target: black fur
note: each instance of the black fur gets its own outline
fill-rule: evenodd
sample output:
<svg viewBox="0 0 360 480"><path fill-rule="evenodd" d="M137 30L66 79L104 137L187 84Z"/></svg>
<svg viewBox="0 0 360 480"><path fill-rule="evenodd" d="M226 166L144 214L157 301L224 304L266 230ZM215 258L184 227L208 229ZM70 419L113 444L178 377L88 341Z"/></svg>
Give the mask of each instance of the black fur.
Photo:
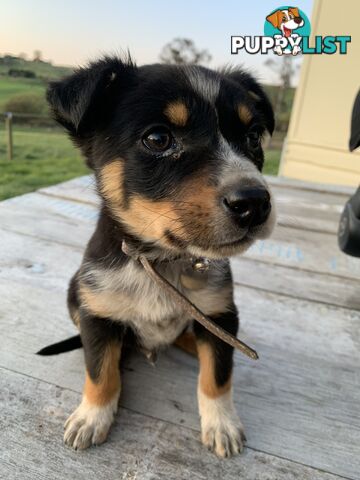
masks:
<svg viewBox="0 0 360 480"><path fill-rule="evenodd" d="M98 380L107 346L115 341L120 345L126 332L147 354L172 343L185 327L191 326L190 318L157 286L149 283L141 265L123 253L122 244L124 239L134 252L145 254L159 272L203 306L209 297L209 317L235 336L238 328L238 314L232 298L232 279L227 257L245 249L261 234L267 235L267 222L271 208L270 195L261 174L264 158L260 140L265 132L273 133L274 118L271 106L262 88L251 75L241 70L214 71L198 66L151 65L138 67L128 58L105 57L61 81L50 83L47 97L55 119L66 128L73 141L81 150L94 173L101 202L100 213L96 229L86 248L82 264L70 283L68 294L69 311L75 323L80 329L88 374L94 383ZM195 322L193 326L196 338L211 345L215 360L214 377L219 390L231 377L233 349ZM198 288L196 282L201 282L190 269L195 255L217 259L204 277L203 288ZM247 197L244 204L241 194L251 191L267 193L268 199L260 221L244 225L242 214L260 215L258 207L259 197ZM79 346L79 341L74 339L48 348L46 352L63 350L72 345ZM74 437L69 433L68 442L73 443ZM163 138L167 147L161 149Z"/></svg>
<svg viewBox="0 0 360 480"><path fill-rule="evenodd" d="M196 322L194 324L194 332L197 338L203 342L207 342L211 347L214 353L215 365L215 378L219 387L223 386L229 379L231 375L233 364L233 353L234 349L229 345L211 333L200 324ZM237 308L234 304L227 311L220 315L212 316L209 318L215 323L231 334L236 336L239 324Z"/></svg>
<svg viewBox="0 0 360 480"><path fill-rule="evenodd" d="M271 134L274 128L274 115L269 101L263 90L250 74L238 69L226 69L216 72L200 67L182 67L159 64L137 67L129 56L125 60L115 57L106 57L77 70L73 75L49 85L47 97L55 119L66 128L76 145L80 147L89 166L93 168L97 178L103 166L114 159L120 157L125 159L122 186L125 204L132 195L137 194L154 201L166 199L181 185L206 167L209 172L209 184L216 185L219 161L215 153L218 147L217 127L235 151L246 156L261 170L263 163L263 154L261 146L252 147L247 140L247 132L255 130L261 135L267 130ZM130 260L121 251L121 243L124 238L143 252L155 252L158 247L131 233L126 224L115 218L107 201L103 196L103 203L97 227L87 247L83 264L105 268L115 265L120 268ZM155 155L146 150L138 139L153 125L169 125L164 113L165 106L180 98L190 113L186 126L171 126L172 132L182 140L181 161L175 161L171 156ZM192 75L201 75L210 82L219 82L219 91L214 105L194 88L189 79ZM80 303L78 295L78 278L76 274L71 282L68 295L68 305L80 313ZM235 110L238 104L244 104L252 114L251 125L244 125ZM163 235L179 250L186 248L186 243L167 229ZM222 321L226 329L230 318L236 318L236 309L231 314L225 313ZM91 288L91 277L84 281ZM169 259L174 257L173 253L167 252ZM196 327L199 335L206 334ZM218 348L216 341L213 348Z"/></svg>
<svg viewBox="0 0 360 480"><path fill-rule="evenodd" d="M83 313L81 316L81 335L82 343L84 348L86 368L92 380L96 382L98 378L106 348L109 343L115 342L120 343L124 335L125 329L121 324L115 323L108 319L98 317Z"/></svg>
<svg viewBox="0 0 360 480"><path fill-rule="evenodd" d="M55 343L43 348L37 352L38 355L45 356L54 355L74 350L82 347L82 343L80 335L76 335L65 340Z"/></svg>

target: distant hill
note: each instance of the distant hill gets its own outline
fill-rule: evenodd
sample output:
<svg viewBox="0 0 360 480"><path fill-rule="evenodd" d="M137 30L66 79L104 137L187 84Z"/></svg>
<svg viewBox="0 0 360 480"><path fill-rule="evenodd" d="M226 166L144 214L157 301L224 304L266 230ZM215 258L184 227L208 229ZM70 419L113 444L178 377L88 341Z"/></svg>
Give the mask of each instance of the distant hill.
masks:
<svg viewBox="0 0 360 480"><path fill-rule="evenodd" d="M37 79L48 80L57 79L72 72L72 68L61 66L56 66L48 62L40 60L36 61L32 60L27 60L14 56L6 55L4 56L0 56L0 75L11 76L11 72L17 73L15 72L32 72Z"/></svg>
<svg viewBox="0 0 360 480"><path fill-rule="evenodd" d="M30 93L42 96L45 92L47 82L51 80L55 80L71 73L72 69L68 67L54 65L49 62L43 61L32 61L9 55L0 56L0 112L4 110L4 106L9 99L17 95Z"/></svg>

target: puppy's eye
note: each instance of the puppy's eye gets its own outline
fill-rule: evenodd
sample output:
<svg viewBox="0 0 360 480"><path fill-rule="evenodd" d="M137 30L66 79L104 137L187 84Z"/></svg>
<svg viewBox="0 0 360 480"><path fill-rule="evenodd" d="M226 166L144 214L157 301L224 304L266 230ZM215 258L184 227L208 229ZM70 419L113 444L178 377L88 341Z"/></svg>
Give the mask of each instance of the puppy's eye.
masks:
<svg viewBox="0 0 360 480"><path fill-rule="evenodd" d="M147 133L143 136L142 141L145 147L153 152L158 153L164 152L169 149L173 145L174 139L170 132L165 128L156 128Z"/></svg>
<svg viewBox="0 0 360 480"><path fill-rule="evenodd" d="M261 133L255 130L251 130L253 131L249 131L246 136L248 145L251 148L257 148L260 146L261 138Z"/></svg>

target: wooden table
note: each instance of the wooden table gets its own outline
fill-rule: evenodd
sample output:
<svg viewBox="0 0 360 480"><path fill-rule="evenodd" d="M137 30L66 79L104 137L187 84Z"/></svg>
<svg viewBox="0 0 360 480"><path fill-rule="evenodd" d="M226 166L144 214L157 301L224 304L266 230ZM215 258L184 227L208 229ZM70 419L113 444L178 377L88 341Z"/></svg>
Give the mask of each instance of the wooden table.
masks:
<svg viewBox="0 0 360 480"><path fill-rule="evenodd" d="M54 357L42 358L34 354L39 348L76 333L66 311L65 299L68 280L79 264L84 247L93 229L97 211L92 177L84 177L0 203L0 311L1 333L0 362L0 478L9 479L175 479L310 480L360 479L360 261L346 256L338 250L335 234L340 213L350 191L343 188L315 187L308 184L275 178L271 180L278 203L279 224L271 240L259 242L245 255L232 261L236 286L236 299L241 315L241 337L259 351L260 359L257 363L237 354L234 383L236 405L246 429L248 443L244 454L231 460L219 460L200 445L196 393L197 361L173 347L161 355L155 369L139 356L132 357L126 367L121 407L107 444L82 452L74 452L62 444L63 423L80 400L83 381L83 354L81 350Z"/></svg>

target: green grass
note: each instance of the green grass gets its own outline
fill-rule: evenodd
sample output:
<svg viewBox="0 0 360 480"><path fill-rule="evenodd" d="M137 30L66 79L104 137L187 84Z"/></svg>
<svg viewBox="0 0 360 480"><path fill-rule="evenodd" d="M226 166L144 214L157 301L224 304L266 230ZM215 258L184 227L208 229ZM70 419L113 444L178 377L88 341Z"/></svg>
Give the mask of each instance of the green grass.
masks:
<svg viewBox="0 0 360 480"><path fill-rule="evenodd" d="M1 77L0 75L0 112L4 111L4 107L6 102L13 96L20 94L32 93L41 95L45 95L46 86L44 82L38 79L27 79L21 78Z"/></svg>
<svg viewBox="0 0 360 480"><path fill-rule="evenodd" d="M278 173L279 165L280 161L281 151L280 149L270 149L265 152L265 156L264 171L263 169L264 174L271 175L277 175Z"/></svg>
<svg viewBox="0 0 360 480"><path fill-rule="evenodd" d="M78 151L64 134L58 131L50 131L38 129L21 128L15 126L13 135L14 145L14 157L12 161L7 161L4 130L0 128L0 200L26 193L47 186L71 179L89 172L84 163Z"/></svg>
<svg viewBox="0 0 360 480"><path fill-rule="evenodd" d="M71 73L72 69L68 67L56 66L46 62L39 62L23 60L19 58L6 58L0 57L0 112L4 111L4 104L12 97L19 94L25 94L29 93L41 95L45 94L46 85L48 80L55 80ZM33 71L38 78L29 79L18 77L11 77L7 75L8 71L13 68L13 69Z"/></svg>

